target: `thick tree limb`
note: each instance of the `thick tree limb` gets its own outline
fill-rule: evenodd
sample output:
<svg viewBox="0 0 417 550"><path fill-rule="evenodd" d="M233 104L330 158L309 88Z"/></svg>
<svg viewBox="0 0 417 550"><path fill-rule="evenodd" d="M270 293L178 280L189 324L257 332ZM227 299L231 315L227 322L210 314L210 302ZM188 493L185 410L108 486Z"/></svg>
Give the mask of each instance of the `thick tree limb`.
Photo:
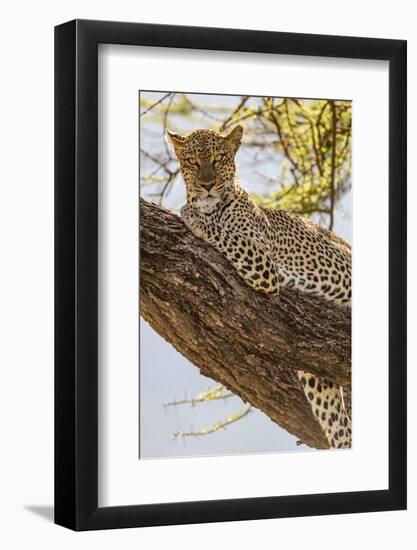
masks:
<svg viewBox="0 0 417 550"><path fill-rule="evenodd" d="M236 394L264 412L275 422L312 447L327 448L328 444L305 398L296 376L297 368L331 379L349 389L351 381L351 311L332 307L326 302L283 288L278 296L265 295L248 287L225 258L211 246L192 235L177 216L165 210L141 200L140 207L140 313L151 326L205 375L223 384Z"/></svg>

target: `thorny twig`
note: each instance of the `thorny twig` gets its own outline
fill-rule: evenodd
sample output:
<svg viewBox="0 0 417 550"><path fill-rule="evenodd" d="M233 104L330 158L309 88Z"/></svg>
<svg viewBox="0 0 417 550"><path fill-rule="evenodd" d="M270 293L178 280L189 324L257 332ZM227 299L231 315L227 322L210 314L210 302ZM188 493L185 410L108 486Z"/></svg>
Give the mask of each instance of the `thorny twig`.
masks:
<svg viewBox="0 0 417 550"><path fill-rule="evenodd" d="M234 414L229 416L224 420L219 421L206 428L203 428L197 431L191 430L187 431L179 430L173 433L173 438L182 437L196 437L208 435L216 432L220 430L224 429L245 417L251 412L251 405L248 405Z"/></svg>

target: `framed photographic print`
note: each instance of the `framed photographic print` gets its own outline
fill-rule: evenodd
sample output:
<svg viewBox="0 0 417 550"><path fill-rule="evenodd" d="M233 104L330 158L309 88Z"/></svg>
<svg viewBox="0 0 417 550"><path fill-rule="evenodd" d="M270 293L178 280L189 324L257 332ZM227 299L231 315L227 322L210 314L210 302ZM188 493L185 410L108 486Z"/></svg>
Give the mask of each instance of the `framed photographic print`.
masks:
<svg viewBox="0 0 417 550"><path fill-rule="evenodd" d="M55 383L55 522L75 530L83 530L405 509L406 500L406 41L77 20L55 28L55 238L56 278Z"/></svg>

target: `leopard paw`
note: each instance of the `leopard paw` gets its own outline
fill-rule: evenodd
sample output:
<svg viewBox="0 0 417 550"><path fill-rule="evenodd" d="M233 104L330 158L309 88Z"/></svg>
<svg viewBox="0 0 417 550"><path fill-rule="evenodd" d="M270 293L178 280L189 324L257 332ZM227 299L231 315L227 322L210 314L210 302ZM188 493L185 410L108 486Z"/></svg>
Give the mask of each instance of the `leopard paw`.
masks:
<svg viewBox="0 0 417 550"><path fill-rule="evenodd" d="M180 214L182 220L186 226L196 237L200 238L204 238L205 232L204 230L205 226L204 222L201 218L201 213L196 209L188 204L185 204L181 209Z"/></svg>

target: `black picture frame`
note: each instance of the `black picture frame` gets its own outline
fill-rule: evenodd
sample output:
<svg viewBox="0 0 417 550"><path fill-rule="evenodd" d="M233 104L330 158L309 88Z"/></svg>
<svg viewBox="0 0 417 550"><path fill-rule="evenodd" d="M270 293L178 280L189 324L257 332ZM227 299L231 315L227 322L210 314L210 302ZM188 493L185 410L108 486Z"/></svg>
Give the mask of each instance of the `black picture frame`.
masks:
<svg viewBox="0 0 417 550"><path fill-rule="evenodd" d="M406 40L396 40L210 28L187 27L99 21L74 20L55 27L55 523L76 530L86 530L284 517L395 510L406 509L406 94ZM113 507L98 507L98 314L97 277L98 273L98 43L150 46L380 60L389 61L389 476L389 488L384 490L326 494L315 494Z"/></svg>

